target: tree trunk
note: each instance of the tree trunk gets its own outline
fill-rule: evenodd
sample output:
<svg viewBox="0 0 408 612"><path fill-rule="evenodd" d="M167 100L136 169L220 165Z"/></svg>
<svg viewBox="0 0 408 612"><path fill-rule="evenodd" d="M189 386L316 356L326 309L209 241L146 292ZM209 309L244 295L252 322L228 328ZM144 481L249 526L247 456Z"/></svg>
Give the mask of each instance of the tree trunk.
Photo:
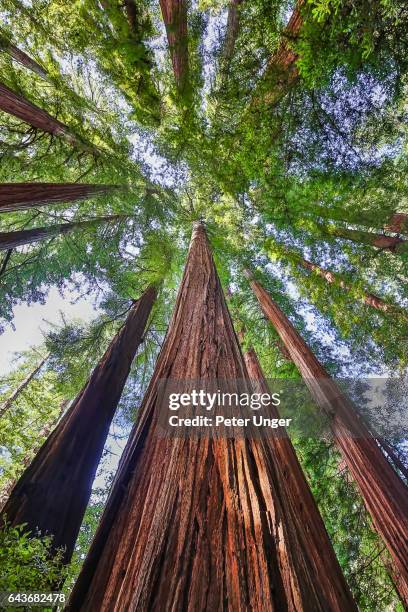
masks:
<svg viewBox="0 0 408 612"><path fill-rule="evenodd" d="M358 230L331 227L329 228L322 228L324 233L351 241L358 244L365 244L382 250L386 250L394 254L399 254L407 251L408 246L408 242L399 237L395 237Z"/></svg>
<svg viewBox="0 0 408 612"><path fill-rule="evenodd" d="M183 94L188 84L188 43L187 20L187 9L185 0L160 0L160 5L164 23L166 28L168 43L171 56L174 74L178 91Z"/></svg>
<svg viewBox="0 0 408 612"><path fill-rule="evenodd" d="M106 194L121 187L114 185L71 183L35 183L4 183L0 184L0 213L23 209L48 204L71 202L86 199L101 194Z"/></svg>
<svg viewBox="0 0 408 612"><path fill-rule="evenodd" d="M142 404L139 419L130 436L102 519L68 606L73 610L162 610L254 610L342 611L356 609L340 575L321 577L294 533L291 519L276 492L277 473L270 447L261 439L199 437L194 435L166 436L160 428L158 418L163 408L158 390L159 380L229 380L234 385L239 378L250 393L245 365L226 305L202 224L196 224L171 323L150 384Z"/></svg>
<svg viewBox="0 0 408 612"><path fill-rule="evenodd" d="M400 213L396 212L390 217L388 224L384 228L385 230L390 232L408 234L408 214L404 213Z"/></svg>
<svg viewBox="0 0 408 612"><path fill-rule="evenodd" d="M339 593L346 590L340 568L331 543L318 509L289 437L284 433L277 435L269 435L265 441L270 447L277 473L276 493L280 496L285 511L291 518L293 522L292 528L295 532L303 550L306 550L317 574L320 578L319 587L329 593L333 589ZM252 347L244 353L244 357L250 379L253 383L255 392L269 394L270 390L264 376L257 355ZM271 407L270 411L272 418L279 418L279 414L276 408ZM346 610L353 609L353 604L349 602Z"/></svg>
<svg viewBox="0 0 408 612"><path fill-rule="evenodd" d="M30 383L37 374L41 369L47 360L50 355L46 355L39 363L27 376L20 384L15 390L12 394L3 404L0 408L0 418L4 416L6 412L10 409L13 403L21 393Z"/></svg>
<svg viewBox="0 0 408 612"><path fill-rule="evenodd" d="M66 407L69 402L68 400L62 400L60 407L60 413L51 421L45 424L37 436L37 440L43 441L51 432L64 412ZM2 509L8 498L13 488L18 481L19 478L12 480L3 487L0 491L0 510ZM39 445L29 451L24 457L22 463L24 467L28 466L31 461L33 456L41 449L41 445Z"/></svg>
<svg viewBox="0 0 408 612"><path fill-rule="evenodd" d="M63 562L69 562L91 493L92 485L113 417L129 372L133 358L142 340L146 324L156 296L156 289L150 286L137 302L132 306L125 323L113 340L85 386L15 486L3 510L12 525L27 523L27 530L34 532L38 529L43 534L53 534L53 548L65 547Z"/></svg>
<svg viewBox="0 0 408 612"><path fill-rule="evenodd" d="M79 228L97 226L101 224L119 220L124 218L124 215L114 215L78 222L72 222L53 226L33 228L29 229L10 232L0 232L0 250L5 250L12 249L17 247L46 239L58 235L62 235Z"/></svg>
<svg viewBox="0 0 408 612"><path fill-rule="evenodd" d="M298 260L299 265L308 270L315 273L324 279L328 283L337 286L346 291L352 291L353 287L346 283L342 278L340 274L329 271L303 258L299 257ZM383 312L393 314L397 314L406 318L408 317L408 313L404 312L403 308L385 301L381 298L369 292L363 292L361 296L363 303Z"/></svg>
<svg viewBox="0 0 408 612"><path fill-rule="evenodd" d="M259 104L272 106L278 103L280 99L284 97L292 85L293 85L299 80L299 72L296 65L297 55L291 48L287 41L296 39L299 35L300 30L303 24L303 17L299 11L305 0L298 0L283 34L282 40L278 48L268 62L262 81L262 92L258 92L254 97L250 106L256 108ZM269 86L273 84L272 88Z"/></svg>
<svg viewBox="0 0 408 612"><path fill-rule="evenodd" d="M39 76L43 79L48 80L48 75L46 71L43 67L30 57L24 52L14 45L4 36L0 34L0 49L7 53L16 61L25 67Z"/></svg>
<svg viewBox="0 0 408 612"><path fill-rule="evenodd" d="M259 283L247 272L250 279L250 283L264 313L273 325L288 349L292 359L299 370L316 403L329 418L334 439L358 487L376 529L383 539L394 560L402 582L408 585L408 489L393 469L379 448L375 440L362 421L351 403L343 394L287 318Z"/></svg>
<svg viewBox="0 0 408 612"><path fill-rule="evenodd" d="M9 88L4 84L0 82L0 110L16 117L36 128L55 136L64 138L73 146L93 154L97 154L97 149L91 145L83 141L71 132L67 126L53 117L44 110L29 101Z"/></svg>
<svg viewBox="0 0 408 612"><path fill-rule="evenodd" d="M228 13L226 31L222 53L222 59L224 63L224 67L227 68L233 56L237 36L239 29L239 5L242 4L243 0L231 0L228 9Z"/></svg>

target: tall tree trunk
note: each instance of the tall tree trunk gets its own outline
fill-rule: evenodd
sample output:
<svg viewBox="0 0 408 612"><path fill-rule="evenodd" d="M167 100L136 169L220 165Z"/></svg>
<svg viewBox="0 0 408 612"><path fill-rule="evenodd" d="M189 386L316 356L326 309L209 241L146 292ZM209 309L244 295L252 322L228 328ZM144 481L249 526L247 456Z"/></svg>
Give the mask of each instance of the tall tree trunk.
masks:
<svg viewBox="0 0 408 612"><path fill-rule="evenodd" d="M69 400L62 400L60 407L60 412L53 420L46 423L38 434L36 439L39 441L45 440L51 432L64 412ZM0 491L0 510L2 509L8 498L13 488L18 481L19 478L12 480L3 487ZM31 449L24 457L22 463L24 467L28 466L31 461L33 456L41 449L41 445L37 445L34 449Z"/></svg>
<svg viewBox="0 0 408 612"><path fill-rule="evenodd" d="M41 369L47 360L50 355L46 355L39 363L27 376L14 391L8 399L4 402L0 408L0 418L4 416L6 412L10 409L13 403L24 390L30 383Z"/></svg>
<svg viewBox="0 0 408 612"><path fill-rule="evenodd" d="M227 68L233 56L237 37L239 29L239 7L243 0L231 0L228 9L227 24L222 53L222 58L224 65L224 70Z"/></svg>
<svg viewBox="0 0 408 612"><path fill-rule="evenodd" d="M27 100L22 96L12 90L4 84L0 82L0 110L16 117L36 128L55 136L64 138L73 146L87 152L94 154L98 153L97 149L88 143L85 142L71 132L70 128L50 115L49 113Z"/></svg>
<svg viewBox="0 0 408 612"><path fill-rule="evenodd" d="M132 306L125 323L113 340L85 386L17 483L2 511L12 525L27 523L27 530L34 532L38 529L43 534L53 534L53 548L65 547L63 562L69 562L86 508L90 498L92 485L107 437L111 423L130 369L132 361L141 342L147 321L156 296L156 289L150 286L137 302Z"/></svg>
<svg viewBox="0 0 408 612"><path fill-rule="evenodd" d="M43 79L48 80L48 75L46 71L43 67L30 57L27 54L11 43L11 41L5 36L0 33L0 51L3 51L7 53L16 61L25 67L39 76Z"/></svg>
<svg viewBox="0 0 408 612"><path fill-rule="evenodd" d="M178 91L183 94L188 84L188 42L187 19L187 8L185 0L160 0L160 5L164 23L166 28L168 43L171 56L174 74Z"/></svg>
<svg viewBox="0 0 408 612"><path fill-rule="evenodd" d="M345 281L343 279L340 274L329 271L299 256L297 259L299 265L308 270L315 273L324 279L328 283L337 286L346 291L352 291L353 287ZM361 297L363 303L383 312L400 315L408 319L408 313L404 312L403 308L388 302L377 296L369 292L362 292Z"/></svg>
<svg viewBox="0 0 408 612"><path fill-rule="evenodd" d="M383 223L381 219L370 217L367 211L363 211L355 209L334 208L316 204L315 203L310 211L315 217L317 215L326 219L344 221L370 227L380 227ZM408 214L404 213L394 212L390 217L388 221L384 226L384 230L389 232L407 234L408 232Z"/></svg>
<svg viewBox="0 0 408 612"><path fill-rule="evenodd" d="M53 226L33 228L29 229L9 232L0 232L0 250L5 250L12 249L17 247L46 239L55 236L65 234L76 229L96 226L125 218L124 215L114 215L77 222L71 222Z"/></svg>
<svg viewBox="0 0 408 612"><path fill-rule="evenodd" d="M320 587L328 592L333 588L339 592L345 589L341 571L330 540L316 504L289 437L283 433L268 436L265 441L270 447L277 473L276 493L281 497L283 506L293 522L292 528L295 532L303 550L307 550L311 561L314 565L316 573L320 578ZM249 348L244 354L244 357L248 372L256 392L269 394L270 390L264 376L257 356L253 348ZM272 418L279 418L279 414L276 408L271 407L270 411Z"/></svg>
<svg viewBox="0 0 408 612"><path fill-rule="evenodd" d="M261 85L261 91L257 91L251 103L251 107L256 108L259 104L272 106L278 103L280 99L284 97L288 91L299 79L299 72L296 65L297 55L292 49L288 41L296 39L299 35L300 30L303 24L303 19L300 10L305 0L298 0L282 36L282 40L278 48L268 62Z"/></svg>
<svg viewBox="0 0 408 612"><path fill-rule="evenodd" d="M67 183L44 183L34 182L32 183L0 183L0 212L6 212L49 204L70 202L89 198L101 194L105 194L122 188L120 186L99 184Z"/></svg>
<svg viewBox="0 0 408 612"><path fill-rule="evenodd" d="M262 286L252 278L251 273L247 271L251 286L265 315L270 321L287 347L293 361L297 367L317 404L329 418L334 439L358 487L376 529L383 539L394 560L402 582L408 585L408 489L393 469L379 448L375 440L348 399L343 394L290 322Z"/></svg>
<svg viewBox="0 0 408 612"><path fill-rule="evenodd" d="M69 603L69 608L76 611L91 610L255 610L343 611L356 609L339 570L334 576L321 577L292 529L292 518L276 493L277 473L270 447L261 439L199 437L194 435L166 436L160 429L157 419L163 408L158 389L159 380L229 380L247 380L247 372L226 305L202 224L196 224L171 323L150 384L142 404L139 419L131 434L99 527ZM249 381L243 385L250 393Z"/></svg>
<svg viewBox="0 0 408 612"><path fill-rule="evenodd" d="M408 247L408 242L398 237L393 237L381 234L378 234L360 230L356 230L344 228L337 228L333 226L326 228L324 226L320 226L323 232L330 235L348 240L358 244L365 244L382 250L386 250L394 254L406 252Z"/></svg>
<svg viewBox="0 0 408 612"><path fill-rule="evenodd" d="M4 274L7 268L8 263L11 257L13 250L14 249L8 249L1 263L0 268L0 277Z"/></svg>

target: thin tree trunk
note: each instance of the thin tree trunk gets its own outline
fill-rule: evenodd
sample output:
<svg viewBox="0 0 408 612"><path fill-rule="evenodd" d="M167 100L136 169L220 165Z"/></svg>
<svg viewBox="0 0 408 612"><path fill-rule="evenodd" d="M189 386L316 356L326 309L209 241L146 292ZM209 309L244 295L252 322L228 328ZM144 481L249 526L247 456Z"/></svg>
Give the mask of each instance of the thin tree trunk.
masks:
<svg viewBox="0 0 408 612"><path fill-rule="evenodd" d="M49 204L71 202L86 199L101 194L105 194L122 188L120 186L99 184L67 183L44 183L34 182L32 183L4 183L0 184L0 212L6 212Z"/></svg>
<svg viewBox="0 0 408 612"><path fill-rule="evenodd" d="M368 430L349 400L342 393L288 319L261 285L253 279L251 273L247 271L253 291L258 300L263 311L274 327L287 347L293 361L299 370L316 403L329 418L334 439L358 487L376 529L383 539L394 561L402 582L408 585L408 489L393 469L379 448L375 439Z"/></svg>
<svg viewBox="0 0 408 612"><path fill-rule="evenodd" d="M187 8L185 0L160 0L160 5L164 23L166 28L168 43L171 56L174 74L178 91L183 94L188 84L188 43L187 20Z"/></svg>
<svg viewBox="0 0 408 612"><path fill-rule="evenodd" d="M36 128L55 136L64 138L73 146L93 154L97 154L97 149L91 145L83 141L71 132L68 126L51 116L49 113L27 100L22 96L12 90L4 84L0 82L0 110L16 117Z"/></svg>
<svg viewBox="0 0 408 612"><path fill-rule="evenodd" d="M270 447L261 439L199 437L194 435L167 436L160 431L159 416L163 407L157 386L160 380L219 380L241 381L250 393L245 365L226 305L202 224L196 224L171 323L150 384L142 404L139 419L130 436L102 519L68 606L71 610L162 610L254 610L333 611L356 610L339 570L333 575L321 576L293 530L292 516L276 494L277 473Z"/></svg>
<svg viewBox="0 0 408 612"><path fill-rule="evenodd" d="M11 407L14 402L18 397L26 388L41 369L47 360L50 355L46 355L39 363L27 376L14 391L8 399L4 402L0 408L0 418L4 416L5 414Z"/></svg>
<svg viewBox="0 0 408 612"><path fill-rule="evenodd" d="M8 263L11 257L13 250L14 249L9 249L6 254L1 264L0 269L0 277L4 274L7 268Z"/></svg>
<svg viewBox="0 0 408 612"><path fill-rule="evenodd" d="M321 227L324 233L337 237L346 239L358 244L365 244L382 250L386 250L394 254L399 254L407 251L408 246L408 242L399 237L395 237L358 230L332 227L328 228Z"/></svg>
<svg viewBox="0 0 408 612"><path fill-rule="evenodd" d="M329 271L301 257L300 256L297 260L300 266L310 271L315 273L324 279L328 283L337 286L346 291L353 291L353 287L345 281L342 278L340 274ZM404 318L408 318L408 313L404 312L403 308L385 301L381 298L369 292L362 292L361 299L363 303L376 309L386 313L402 315Z"/></svg>
<svg viewBox="0 0 408 612"><path fill-rule="evenodd" d="M142 340L146 324L156 296L156 289L150 286L137 302L132 306L125 323L113 340L85 386L14 487L3 511L11 525L27 524L27 530L34 532L38 529L43 534L53 534L53 548L65 547L63 562L69 562L86 508L90 498L92 485L108 434L110 426L131 366L132 361Z"/></svg>
<svg viewBox="0 0 408 612"><path fill-rule="evenodd" d="M16 61L25 67L39 76L43 79L48 80L48 75L45 69L39 64L24 52L14 45L4 36L0 35L0 49L7 53Z"/></svg>
<svg viewBox="0 0 408 612"><path fill-rule="evenodd" d="M0 232L0 250L12 249L17 247L46 239L53 236L62 235L79 228L83 228L96 226L113 221L117 221L126 217L123 215L114 215L77 222L72 222L53 226L33 228L29 229L10 232Z"/></svg>

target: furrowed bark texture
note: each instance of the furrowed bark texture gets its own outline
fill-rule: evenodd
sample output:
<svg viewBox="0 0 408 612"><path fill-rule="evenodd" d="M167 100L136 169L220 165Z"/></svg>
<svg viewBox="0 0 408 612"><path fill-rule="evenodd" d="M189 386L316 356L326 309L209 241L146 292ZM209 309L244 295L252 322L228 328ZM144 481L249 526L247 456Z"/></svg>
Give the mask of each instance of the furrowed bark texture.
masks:
<svg viewBox="0 0 408 612"><path fill-rule="evenodd" d="M321 277L328 283L337 286L346 291L352 291L353 288L342 279L340 275L325 269L305 259L299 257L298 262L304 268L315 273ZM369 292L364 292L361 297L363 303L383 312L399 314L407 319L408 315L402 308L390 303L375 295Z"/></svg>
<svg viewBox="0 0 408 612"><path fill-rule="evenodd" d="M27 530L35 531L39 529L43 534L53 534L53 548L65 547L64 562L69 562L86 508L90 497L92 485L112 420L130 369L131 364L138 347L141 343L147 320L156 296L156 290L150 286L131 309L125 323L112 342L92 374L88 382L19 480L13 490L3 510L12 525L27 523Z"/></svg>
<svg viewBox="0 0 408 612"><path fill-rule="evenodd" d="M185 0L160 0L160 5L164 23L166 28L168 43L172 61L174 75L179 92L183 93L186 87L188 79L188 43L187 20L187 9Z"/></svg>
<svg viewBox="0 0 408 612"><path fill-rule="evenodd" d="M72 610L122 611L177 610L255 610L354 610L348 591L334 576L330 585L319 576L293 530L291 522L276 491L276 469L270 447L262 440L189 436L175 438L158 431L159 398L158 383L159 379L185 380L201 379L224 380L247 379L247 372L221 289L203 227L196 223L185 270L169 330L141 408L139 420L132 432L123 456L106 509L68 606Z"/></svg>
<svg viewBox="0 0 408 612"><path fill-rule="evenodd" d="M250 283L264 313L273 325L288 349L292 359L299 370L314 399L323 412L330 417L331 427L335 441L358 487L376 529L382 538L393 558L400 577L401 584L408 585L408 489L393 469L379 448L375 440L362 421L349 400L343 394L290 322L262 286L255 280L251 278Z"/></svg>
<svg viewBox="0 0 408 612"><path fill-rule="evenodd" d="M13 403L24 389L27 387L43 366L48 358L48 355L39 362L39 363L28 375L15 390L9 398L4 402L0 408L0 419L9 410Z"/></svg>
<svg viewBox="0 0 408 612"><path fill-rule="evenodd" d="M48 77L46 70L39 64L24 52L14 45L8 40L0 34L0 50L2 50L9 54L13 59L22 65L42 78L46 80Z"/></svg>
<svg viewBox="0 0 408 612"><path fill-rule="evenodd" d="M46 239L54 236L66 234L76 229L81 228L96 226L123 218L123 215L113 215L110 216L78 222L72 222L54 226L34 228L10 232L0 232L0 250L6 250Z"/></svg>
<svg viewBox="0 0 408 612"><path fill-rule="evenodd" d="M299 79L299 72L296 65L297 55L291 48L288 41L296 39L299 35L300 30L303 24L303 19L300 10L304 0L299 0L294 10L284 31L282 41L277 50L271 57L265 70L262 87L263 91L254 97L251 106L255 107L261 104L272 106L285 96L288 91ZM268 87L270 83L274 84L272 88Z"/></svg>
<svg viewBox="0 0 408 612"><path fill-rule="evenodd" d="M4 183L0 184L0 212L6 212L49 204L70 202L84 199L101 194L105 194L120 188L119 186L98 184L66 183L36 183Z"/></svg>
<svg viewBox="0 0 408 612"><path fill-rule="evenodd" d="M93 147L82 141L70 131L69 127L64 124L53 117L49 113L27 100L22 96L12 90L2 83L0 83L0 110L5 112L18 118L32 126L43 131L65 139L72 145L81 149L94 153L98 152Z"/></svg>
<svg viewBox="0 0 408 612"><path fill-rule="evenodd" d="M284 432L277 435L269 435L264 442L270 447L277 473L276 492L281 499L285 512L292 522L292 529L295 533L302 549L307 551L310 560L319 579L319 587L329 594L333 588L339 593L348 591L339 565L330 540L316 504L289 437ZM250 379L253 383L255 392L260 393L271 393L254 349L250 348L244 354L245 361ZM349 602L344 601L344 605L347 610L356 609L350 597ZM279 419L279 411L271 406L271 416ZM334 601L331 609L335 609L336 601Z"/></svg>

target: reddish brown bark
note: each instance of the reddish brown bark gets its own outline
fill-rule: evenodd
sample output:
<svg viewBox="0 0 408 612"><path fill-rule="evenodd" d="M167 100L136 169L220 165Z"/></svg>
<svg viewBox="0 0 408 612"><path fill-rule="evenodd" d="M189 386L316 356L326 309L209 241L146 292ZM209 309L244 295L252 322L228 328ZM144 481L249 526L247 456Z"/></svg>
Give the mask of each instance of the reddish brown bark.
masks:
<svg viewBox="0 0 408 612"><path fill-rule="evenodd" d="M291 48L290 41L296 40L303 24L303 18L300 11L303 4L303 0L298 0L294 10L284 31L281 43L276 51L272 56L269 61L265 71L262 87L262 94L257 94L253 99L251 106L257 106L259 103L271 106L277 103L281 98L285 96L291 86L295 84L299 78L299 72L296 65L297 55ZM269 83L273 83L273 87L269 88ZM268 89L264 86L268 83Z"/></svg>
<svg viewBox="0 0 408 612"><path fill-rule="evenodd" d="M222 53L222 57L225 64L228 65L234 53L235 44L239 29L239 23L240 19L239 14L239 6L243 0L231 0L228 9L228 13L226 31Z"/></svg>
<svg viewBox="0 0 408 612"><path fill-rule="evenodd" d="M49 204L70 202L89 198L101 194L105 194L121 188L119 186L98 184L66 183L61 184L55 183L41 183L4 183L0 184L0 213L5 212Z"/></svg>
<svg viewBox="0 0 408 612"><path fill-rule="evenodd" d="M360 230L356 230L344 228L337 228L331 227L328 232L330 235L346 239L356 243L369 245L382 250L386 250L394 254L398 254L406 251L407 249L408 241L403 240L402 238L373 233Z"/></svg>
<svg viewBox="0 0 408 612"><path fill-rule="evenodd" d="M388 223L384 229L387 231L391 232L408 234L408 214L404 213L394 213L391 217Z"/></svg>
<svg viewBox="0 0 408 612"><path fill-rule="evenodd" d="M270 447L277 473L277 493L281 499L285 511L292 521L292 527L303 550L307 551L310 562L314 565L315 571L319 578L319 587L329 593L334 589L338 593L347 592L347 588L331 543L318 509L289 437L282 433L277 436L272 434L266 438L266 442ZM271 393L263 373L257 355L252 347L244 355L249 377L255 382L254 389L257 393ZM278 410L271 407L271 417L279 418ZM347 610L355 608L350 600L347 605Z"/></svg>
<svg viewBox="0 0 408 612"><path fill-rule="evenodd" d="M94 154L98 152L94 147L84 142L71 132L68 126L57 120L44 110L27 100L23 97L12 90L4 84L0 82L0 110L5 112L18 118L32 126L43 131L65 139L72 145L86 151Z"/></svg>
<svg viewBox="0 0 408 612"><path fill-rule="evenodd" d="M94 227L104 223L108 223L112 221L117 221L125 217L122 215L114 215L78 222L72 222L53 226L33 228L29 229L10 232L0 232L0 250L6 250L39 241L59 235L62 235L79 228Z"/></svg>
<svg viewBox="0 0 408 612"><path fill-rule="evenodd" d="M7 53L16 61L22 65L42 78L47 80L48 76L46 70L39 64L24 52L14 45L5 37L0 34L0 50L3 50Z"/></svg>
<svg viewBox="0 0 408 612"><path fill-rule="evenodd" d="M12 525L27 523L27 530L34 532L38 529L43 534L53 534L53 548L65 547L64 562L69 562L86 508L90 497L92 485L112 420L128 375L133 358L142 340L146 324L156 296L156 290L150 286L138 301L132 306L125 323L112 342L85 386L14 487L3 511Z"/></svg>
<svg viewBox="0 0 408 612"><path fill-rule="evenodd" d="M339 274L327 270L303 258L299 257L298 261L301 266L317 274L324 279L327 283L335 285L347 291L352 291L352 286L346 283ZM385 301L381 298L369 292L364 292L361 297L363 303L383 312L390 313L396 313L400 314L406 318L408 315L403 309L395 305Z"/></svg>
<svg viewBox="0 0 408 612"><path fill-rule="evenodd" d="M351 403L343 394L290 322L262 286L247 273L253 290L265 315L270 321L287 347L293 361L297 367L317 404L330 419L332 432L336 443L358 487L376 529L383 539L400 573L401 584L408 585L408 490L382 453L375 440L359 417Z"/></svg>
<svg viewBox="0 0 408 612"><path fill-rule="evenodd" d="M39 363L27 376L20 384L6 401L1 405L0 410L0 419L9 410L13 403L21 393L26 388L41 369L45 363L48 358L48 355L39 361Z"/></svg>
<svg viewBox="0 0 408 612"><path fill-rule="evenodd" d="M188 42L187 19L187 9L185 0L160 0L160 5L164 23L166 28L168 43L172 61L174 75L178 89L180 93L184 92L188 83Z"/></svg>
<svg viewBox="0 0 408 612"><path fill-rule="evenodd" d="M209 610L304 610L355 610L354 606L341 577L335 576L330 580L319 576L292 528L291 522L276 492L276 469L270 447L262 440L189 436L174 437L163 435L158 426L160 407L158 380L247 380L247 372L222 292L203 227L198 223L194 230L188 258L168 333L140 411L140 417L131 434L102 519L68 606L71 610Z"/></svg>

